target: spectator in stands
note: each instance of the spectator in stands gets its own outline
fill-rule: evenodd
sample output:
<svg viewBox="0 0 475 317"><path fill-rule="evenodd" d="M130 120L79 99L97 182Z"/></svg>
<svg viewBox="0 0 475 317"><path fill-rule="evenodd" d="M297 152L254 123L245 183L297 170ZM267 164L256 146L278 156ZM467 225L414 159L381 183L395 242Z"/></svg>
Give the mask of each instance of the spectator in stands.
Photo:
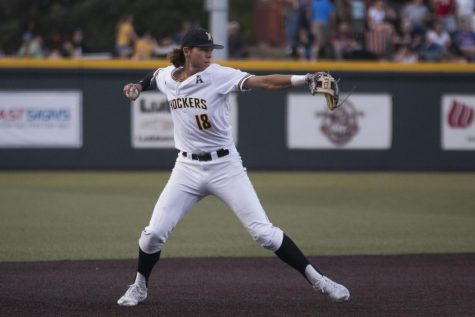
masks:
<svg viewBox="0 0 475 317"><path fill-rule="evenodd" d="M394 28L392 24L387 21L387 16L391 16L393 20L393 9L388 9L385 2L381 0L375 0L368 10L367 21L368 29L365 34L365 42L366 50L371 53L376 55L379 58L389 59L392 52L392 40L394 36ZM386 12L392 12L389 14Z"/></svg>
<svg viewBox="0 0 475 317"><path fill-rule="evenodd" d="M455 0L430 0L433 7L434 13L434 18L439 21L443 29L450 33L454 32L456 30L455 13Z"/></svg>
<svg viewBox="0 0 475 317"><path fill-rule="evenodd" d="M349 0L334 0L333 2L335 7L336 15L336 20L340 22L343 21L350 21L351 19L351 1Z"/></svg>
<svg viewBox="0 0 475 317"><path fill-rule="evenodd" d="M19 57L38 58L44 56L43 45L43 41L41 35L34 35L28 31L22 35L22 42L17 54Z"/></svg>
<svg viewBox="0 0 475 317"><path fill-rule="evenodd" d="M353 31L356 35L358 39L362 39L365 27L366 21L366 13L367 9L366 2L365 0L347 0L350 2L351 10L351 19L352 23L351 27Z"/></svg>
<svg viewBox="0 0 475 317"><path fill-rule="evenodd" d="M395 1L383 0L385 11L385 22L391 26L394 30L396 28L398 24L400 19L398 10L394 9L396 8L396 3Z"/></svg>
<svg viewBox="0 0 475 317"><path fill-rule="evenodd" d="M426 61L435 62L446 60L448 60L450 55L448 50L451 44L450 34L444 29L442 23L437 20L433 23L433 27L429 29L426 33L425 45L424 46L421 53L421 57Z"/></svg>
<svg viewBox="0 0 475 317"><path fill-rule="evenodd" d="M313 50L317 48L314 45L314 38L312 33L309 28L302 26L299 29L298 39L295 52L295 57L300 60L308 60L312 59L312 56L316 56L317 53Z"/></svg>
<svg viewBox="0 0 475 317"><path fill-rule="evenodd" d="M115 51L116 55L120 58L127 58L131 56L133 52L133 44L137 37L133 24L133 16L129 15L121 17L116 27L116 36Z"/></svg>
<svg viewBox="0 0 475 317"><path fill-rule="evenodd" d="M321 53L324 57L329 58L333 55L332 52L331 41L332 31L334 28L336 17L335 8L333 4L328 0L314 0L311 6L312 26L312 31L314 38L314 44L312 60L316 60Z"/></svg>
<svg viewBox="0 0 475 317"><path fill-rule="evenodd" d="M59 50L55 52L51 52L49 56L51 58L61 57L68 58L75 57L75 49L73 44L69 39L68 41L67 39L63 41L60 50Z"/></svg>
<svg viewBox="0 0 475 317"><path fill-rule="evenodd" d="M70 39L64 35L54 32L50 38L50 48L48 52L48 58L54 59L55 58L80 58L88 50L84 42L82 30L78 28L79 29L75 29ZM60 43L57 42L60 41Z"/></svg>
<svg viewBox="0 0 475 317"><path fill-rule="evenodd" d="M153 52L154 57L163 58L167 57L177 46L174 42L172 37L168 36L159 40L157 44L154 49L154 54Z"/></svg>
<svg viewBox="0 0 475 317"><path fill-rule="evenodd" d="M468 19L463 22L461 30L456 33L454 37L455 45L461 53L467 60L471 62L475 62L475 33L473 29L471 20Z"/></svg>
<svg viewBox="0 0 475 317"><path fill-rule="evenodd" d="M232 21L228 23L227 33L228 31L228 42L227 46L228 50L228 57L231 59L240 59L248 57L248 51L246 43L240 32L240 24L236 21Z"/></svg>
<svg viewBox="0 0 475 317"><path fill-rule="evenodd" d="M457 28L460 30L464 29L464 27L466 23L470 23L472 26L472 20L475 13L474 11L475 9L475 0L456 0L456 14Z"/></svg>
<svg viewBox="0 0 475 317"><path fill-rule="evenodd" d="M332 44L336 59L340 60L348 58L352 53L356 51L360 51L362 48L355 38L354 34L350 30L350 25L346 22L340 22L337 27L337 31L332 38Z"/></svg>
<svg viewBox="0 0 475 317"><path fill-rule="evenodd" d="M428 7L424 4L423 0L413 0L402 7L400 14L401 18L410 23L411 31L416 33L420 33L424 34L426 31L428 23L431 17ZM404 28L408 27L404 24ZM402 25L399 26L402 27Z"/></svg>
<svg viewBox="0 0 475 317"><path fill-rule="evenodd" d="M141 36L136 39L134 45L132 59L137 60L146 60L151 59L154 52L156 45L157 47L157 42L148 31L140 32Z"/></svg>
<svg viewBox="0 0 475 317"><path fill-rule="evenodd" d="M61 50L63 45L64 37L63 33L59 29L55 29L46 37L43 45L45 46L44 55L46 55L49 57L54 57L58 55L57 57L61 57Z"/></svg>
<svg viewBox="0 0 475 317"><path fill-rule="evenodd" d="M401 17L401 22L399 27L394 35L393 39L393 43L395 52L393 56L393 60L398 62L405 63L414 63L418 61L419 57L419 51L424 41L425 34L418 32L413 32L413 24L407 19Z"/></svg>
<svg viewBox="0 0 475 317"><path fill-rule="evenodd" d="M284 8L285 30L286 44L286 48L290 56L297 46L300 21L299 22L300 16L300 0L284 0L283 2Z"/></svg>
<svg viewBox="0 0 475 317"><path fill-rule="evenodd" d="M89 52L89 49L86 43L84 38L84 34L81 28L76 28L73 33L71 37L71 43L73 48L72 53L72 57L79 58L77 57L82 57L84 54Z"/></svg>
<svg viewBox="0 0 475 317"><path fill-rule="evenodd" d="M369 29L375 31L386 31L390 32L392 29L391 23L388 23L388 12L386 4L383 0L375 0L372 5L368 9L367 23Z"/></svg>

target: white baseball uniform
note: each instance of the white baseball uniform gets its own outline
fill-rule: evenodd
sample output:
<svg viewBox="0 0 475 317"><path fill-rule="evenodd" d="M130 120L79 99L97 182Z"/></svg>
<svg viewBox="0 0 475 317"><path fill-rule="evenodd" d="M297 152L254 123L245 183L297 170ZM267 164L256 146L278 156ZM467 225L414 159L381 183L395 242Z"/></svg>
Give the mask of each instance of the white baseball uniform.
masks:
<svg viewBox="0 0 475 317"><path fill-rule="evenodd" d="M175 145L179 152L173 171L155 206L149 225L144 229L139 240L140 247L136 280L116 303L122 306L134 306L146 299L149 276L154 266L159 260L162 249L170 233L196 202L208 195L215 195L229 206L255 240L264 247L274 252L279 258L302 274L313 287L337 301L349 300L349 291L343 286L332 281L317 271L293 241L278 228L273 226L262 207L244 168L239 154L232 139L228 97L231 92L243 90L243 83L253 75L231 68L212 64L203 70L181 81L177 81L173 73L181 69L174 66L167 67L148 74L138 84L145 90L157 88L167 96L174 124ZM184 35L180 49L197 47L208 50L224 48L214 43L211 34L204 29L194 28ZM285 77L278 76L271 79L256 78L256 82L280 82L283 88L289 86ZM304 76L290 76L289 80L292 85L307 83L307 75ZM170 59L174 65L184 64L182 58L188 63L184 51ZM136 88L135 84L129 84L123 87L127 95L130 87ZM135 98L133 94L128 96L131 100Z"/></svg>
<svg viewBox="0 0 475 317"><path fill-rule="evenodd" d="M212 64L204 70L180 82L173 78L173 72L180 69L172 66L157 70L154 75L157 87L168 99L174 124L175 147L180 151L170 178L156 204L149 224L142 233L139 241L140 249L149 254L161 251L170 233L197 201L208 195L214 195L226 203L235 214L254 239L264 247L275 252L281 246L284 235L282 230L272 225L265 213L243 166L241 158L233 142L230 120L230 109L228 97L231 92L240 91L245 80L253 75L231 68Z"/></svg>

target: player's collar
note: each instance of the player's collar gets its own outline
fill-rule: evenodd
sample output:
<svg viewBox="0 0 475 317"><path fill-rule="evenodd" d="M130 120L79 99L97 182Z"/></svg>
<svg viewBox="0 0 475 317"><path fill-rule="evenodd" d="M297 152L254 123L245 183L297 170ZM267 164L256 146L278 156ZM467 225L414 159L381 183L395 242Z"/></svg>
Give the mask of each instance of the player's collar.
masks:
<svg viewBox="0 0 475 317"><path fill-rule="evenodd" d="M173 70L172 69L171 75L172 79L177 82L180 83L182 83L191 77L195 76L196 74L200 74L207 70L211 65L209 66L203 70L195 73L192 75L182 78L183 70L184 72L184 67L182 66L179 67Z"/></svg>
<svg viewBox="0 0 475 317"><path fill-rule="evenodd" d="M187 79L185 78L179 78L178 74L176 73L182 73L180 72L184 69L182 66L177 68L173 70L172 71L171 76L174 81L178 82L182 82Z"/></svg>

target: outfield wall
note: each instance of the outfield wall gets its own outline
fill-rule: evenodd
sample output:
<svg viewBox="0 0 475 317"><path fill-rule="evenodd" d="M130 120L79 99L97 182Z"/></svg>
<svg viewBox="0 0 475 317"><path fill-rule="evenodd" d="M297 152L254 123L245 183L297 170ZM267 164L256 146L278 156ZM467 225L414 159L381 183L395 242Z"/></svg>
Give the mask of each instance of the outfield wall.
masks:
<svg viewBox="0 0 475 317"><path fill-rule="evenodd" d="M263 61L225 62L225 64L257 74L277 73L302 73L321 70L330 71L341 80L342 98L352 91L342 108L333 113L327 113L323 97L311 97L304 87L280 92L250 92L237 94L231 98L235 137L247 167L255 169L330 170L475 170L475 64L430 64L404 65L388 63L310 63ZM122 94L122 84L140 79L148 70L167 65L165 61L92 61L70 60L0 60L0 169L170 169L178 152L172 148L172 130L170 110L164 97L158 93L144 93L143 98L132 104Z"/></svg>

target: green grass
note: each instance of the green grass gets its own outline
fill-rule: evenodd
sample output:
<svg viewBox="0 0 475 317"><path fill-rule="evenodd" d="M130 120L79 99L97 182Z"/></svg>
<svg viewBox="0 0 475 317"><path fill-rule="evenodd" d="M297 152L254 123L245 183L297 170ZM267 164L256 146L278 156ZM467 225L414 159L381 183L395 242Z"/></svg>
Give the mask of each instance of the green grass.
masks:
<svg viewBox="0 0 475 317"><path fill-rule="evenodd" d="M475 252L475 173L389 173L251 172L250 176L271 221L292 237L307 255L434 253ZM34 261L39 260L136 258L138 235L148 222L155 202L168 177L169 172L0 172L0 261ZM173 232L164 250L164 257L197 256L266 256L272 254L256 245L229 209L220 201L213 197L208 197L199 203Z"/></svg>

